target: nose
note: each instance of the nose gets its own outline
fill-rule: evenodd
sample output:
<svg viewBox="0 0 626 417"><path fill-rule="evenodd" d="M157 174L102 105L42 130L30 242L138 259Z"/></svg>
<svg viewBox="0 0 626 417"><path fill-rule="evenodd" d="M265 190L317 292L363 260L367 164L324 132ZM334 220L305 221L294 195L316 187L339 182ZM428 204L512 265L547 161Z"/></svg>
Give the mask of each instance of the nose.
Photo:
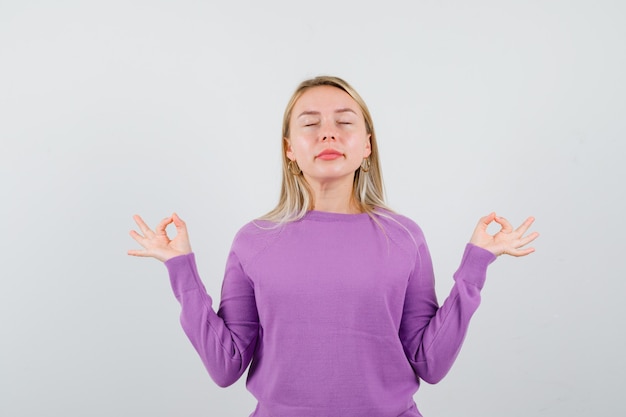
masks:
<svg viewBox="0 0 626 417"><path fill-rule="evenodd" d="M321 131L322 141L331 140L336 140L336 133L334 123L325 123L323 127L323 130Z"/></svg>

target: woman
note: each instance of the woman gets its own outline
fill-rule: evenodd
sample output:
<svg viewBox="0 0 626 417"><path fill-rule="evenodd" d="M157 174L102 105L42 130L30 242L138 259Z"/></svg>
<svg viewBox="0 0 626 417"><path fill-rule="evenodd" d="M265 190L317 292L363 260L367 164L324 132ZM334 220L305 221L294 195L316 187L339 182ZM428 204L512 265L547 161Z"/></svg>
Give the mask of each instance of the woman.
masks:
<svg viewBox="0 0 626 417"><path fill-rule="evenodd" d="M165 219L152 231L138 215L134 218L141 231L130 234L144 249L128 251L130 255L156 258L166 263L175 295L182 306L181 324L215 382L222 387L234 383L250 365L246 386L259 402L252 417L420 417L413 398L421 380L434 384L446 375L459 351L472 315L477 308L488 265L500 255L526 256L535 250L526 246L538 236L537 232L525 235L533 221L530 217L515 231L505 219L492 213L480 220L466 248L450 294L440 308L437 303L431 259L422 231L414 222L390 210L384 203L381 173L372 118L363 100L345 81L334 77L318 77L300 84L286 108L283 123L283 174L281 196L276 208L260 219L245 225L236 235L227 261L219 310L216 314L197 272L185 223L175 214ZM487 233L487 227L494 221L502 227L494 236ZM165 229L172 222L178 234L171 240Z"/></svg>

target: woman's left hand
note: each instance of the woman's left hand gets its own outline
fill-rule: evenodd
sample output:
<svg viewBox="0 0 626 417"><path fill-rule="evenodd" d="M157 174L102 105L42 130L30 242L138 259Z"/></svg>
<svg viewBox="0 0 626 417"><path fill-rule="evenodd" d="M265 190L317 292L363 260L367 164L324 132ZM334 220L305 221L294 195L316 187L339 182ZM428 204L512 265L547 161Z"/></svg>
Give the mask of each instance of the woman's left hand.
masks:
<svg viewBox="0 0 626 417"><path fill-rule="evenodd" d="M153 232L139 215L134 216L135 221L140 228L141 234L133 230L130 232L130 236L144 248L136 250L129 250L128 254L132 256L145 257L152 257L164 262L174 257L186 254L191 253L191 247L185 222L175 213L174 214L162 220ZM171 239L168 235L166 230L167 226L172 223L176 226L176 236Z"/></svg>
<svg viewBox="0 0 626 417"><path fill-rule="evenodd" d="M498 256L504 254L518 257L528 255L536 250L531 247L525 247L539 236L538 232L533 232L524 237L525 234L534 221L534 217L530 217L515 230L512 226L505 218L497 216L494 212L480 219L469 242L473 244L489 251ZM501 229L492 236L487 231L488 226L494 221L500 225Z"/></svg>

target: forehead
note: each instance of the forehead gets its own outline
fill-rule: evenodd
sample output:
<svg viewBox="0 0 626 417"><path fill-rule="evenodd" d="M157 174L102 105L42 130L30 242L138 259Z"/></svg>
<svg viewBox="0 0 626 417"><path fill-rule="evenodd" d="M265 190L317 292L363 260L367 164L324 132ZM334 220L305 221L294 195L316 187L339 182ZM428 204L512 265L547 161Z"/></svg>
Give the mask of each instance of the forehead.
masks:
<svg viewBox="0 0 626 417"><path fill-rule="evenodd" d="M356 101L346 92L339 88L331 86L316 86L305 91L295 103L292 115L296 117L303 111L328 112L333 112L338 110L351 109L358 115L362 114L360 107Z"/></svg>

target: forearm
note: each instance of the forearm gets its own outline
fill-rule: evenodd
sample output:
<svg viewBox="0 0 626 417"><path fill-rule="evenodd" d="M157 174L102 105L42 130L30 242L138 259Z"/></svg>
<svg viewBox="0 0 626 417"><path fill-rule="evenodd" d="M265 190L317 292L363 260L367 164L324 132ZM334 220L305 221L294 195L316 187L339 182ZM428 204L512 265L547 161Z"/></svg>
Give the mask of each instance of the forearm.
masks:
<svg viewBox="0 0 626 417"><path fill-rule="evenodd" d="M181 312L180 321L184 331L201 358L212 379L220 386L227 386L232 384L242 375L250 360L253 348L250 348L250 343L246 344L244 338L233 335L231 330L222 318L212 309L212 299L206 292L198 274L193 253L174 258L166 262L173 291L182 308Z"/></svg>
<svg viewBox="0 0 626 417"><path fill-rule="evenodd" d="M454 362L460 350L469 326L470 320L480 303L480 292L484 284L488 265L495 259L495 255L473 245L467 245L460 267L454 275L455 283L449 295L423 330L421 340L411 361L414 368L419 377L430 383L437 383L447 374Z"/></svg>

